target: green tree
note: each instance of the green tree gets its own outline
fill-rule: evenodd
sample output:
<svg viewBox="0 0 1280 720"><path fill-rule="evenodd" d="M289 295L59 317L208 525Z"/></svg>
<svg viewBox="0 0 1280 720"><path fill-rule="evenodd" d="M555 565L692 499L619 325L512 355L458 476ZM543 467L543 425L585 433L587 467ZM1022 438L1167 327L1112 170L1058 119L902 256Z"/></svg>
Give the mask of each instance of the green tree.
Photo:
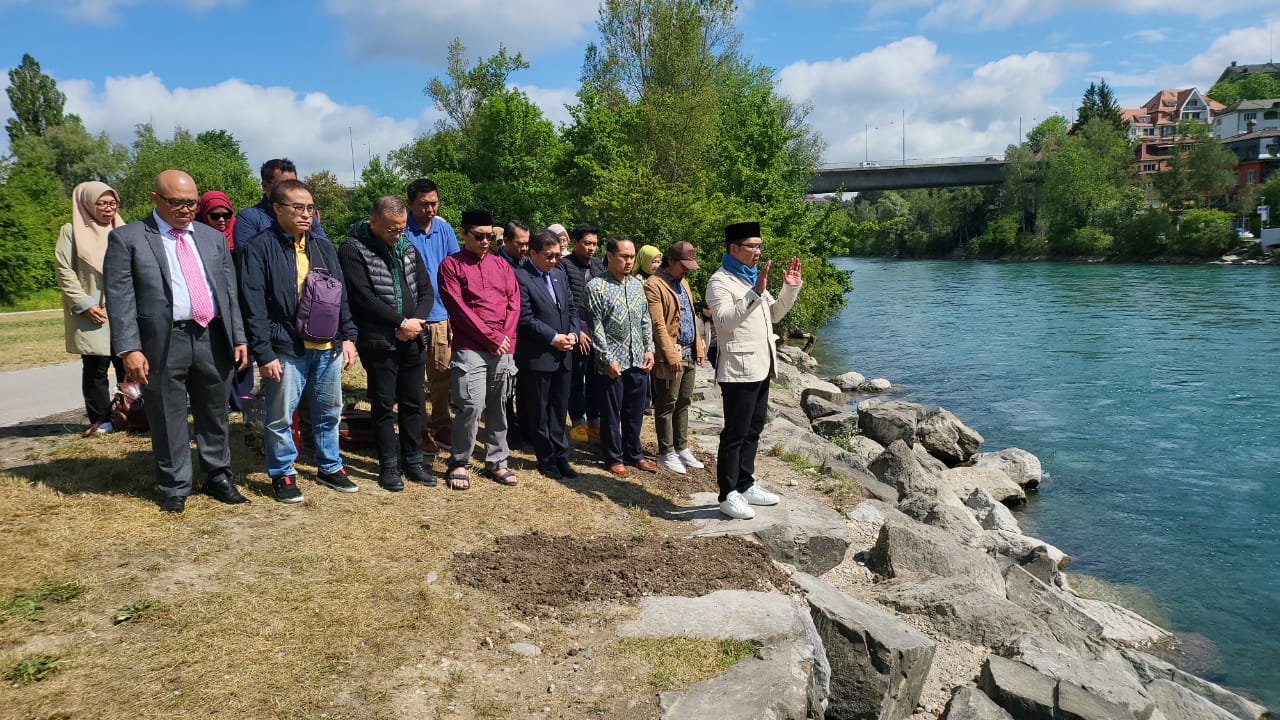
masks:
<svg viewBox="0 0 1280 720"><path fill-rule="evenodd" d="M137 219L152 211L149 198L156 176L165 169L180 169L190 174L200 191L221 190L227 194L237 210L255 204L260 197L261 187L236 143L228 145L222 135L202 133L207 139L204 143L185 129L177 128L171 140L161 140L149 124L138 125L132 151L132 161L119 186L125 218Z"/></svg>
<svg viewBox="0 0 1280 720"><path fill-rule="evenodd" d="M1184 121L1178 124L1177 133L1179 140L1169 160L1168 167L1152 181L1162 201L1168 206L1177 210L1194 203L1207 208L1222 200L1236 185L1235 167L1238 159L1213 138L1206 124L1194 121Z"/></svg>
<svg viewBox="0 0 1280 720"><path fill-rule="evenodd" d="M497 220L517 219L542 226L562 220L564 210L563 193L555 170L560 162L561 144L553 126L522 91L512 90L495 95L481 107L475 121L477 146L485 149L467 165L468 175L476 185L476 201L495 213Z"/></svg>
<svg viewBox="0 0 1280 720"><path fill-rule="evenodd" d="M1038 155L1055 150L1066 139L1069 124L1066 118L1059 114L1054 114L1039 123L1026 134L1026 145L1033 154Z"/></svg>
<svg viewBox="0 0 1280 720"><path fill-rule="evenodd" d="M48 128L44 135L27 135L19 138L12 148L16 157L24 158L54 175L58 180L63 193L69 197L74 187L80 183L92 180L102 181L114 186L122 176L128 162L128 150L123 146L111 141L105 132L93 137L86 131L78 117L69 116L65 123Z"/></svg>
<svg viewBox="0 0 1280 720"><path fill-rule="evenodd" d="M6 91L14 116L5 123L11 147L20 139L29 136L44 136L50 128L63 124L65 120L63 113L65 95L59 91L53 78L43 73L38 62L30 54L24 54L20 65L8 71L9 85Z"/></svg>
<svg viewBox="0 0 1280 720"><path fill-rule="evenodd" d="M343 225L353 215L349 202L350 192L340 182L335 174L328 169L305 177L304 181L311 189L318 215L323 221L330 223L330 237L335 243L341 240L349 224Z"/></svg>
<svg viewBox="0 0 1280 720"><path fill-rule="evenodd" d="M1084 93L1073 132L1077 129L1083 129L1093 118L1100 118L1108 123L1118 131L1125 131L1126 124L1121 115L1120 108L1112 90L1103 78L1096 83L1091 83Z"/></svg>
<svg viewBox="0 0 1280 720"><path fill-rule="evenodd" d="M1207 95L1226 106L1241 100L1260 100L1280 97L1280 79L1273 75L1262 73L1248 75L1236 81L1220 80L1208 91Z"/></svg>
<svg viewBox="0 0 1280 720"><path fill-rule="evenodd" d="M368 217L374 201L377 197L388 195L405 198L406 179L393 168L384 162L381 156L373 155L366 167L361 172L361 182L350 192L348 204L349 212L343 217L333 219L337 224L329 233L331 240L338 245L354 223Z"/></svg>
<svg viewBox="0 0 1280 720"><path fill-rule="evenodd" d="M5 238L0 244L0 302L9 303L39 289L54 287L53 266L54 248L59 227L70 220L70 203L61 191L58 179L44 167L28 158L20 158L11 169L6 183L0 186L0 237Z"/></svg>
<svg viewBox="0 0 1280 720"><path fill-rule="evenodd" d="M1096 248L1101 244L1096 237L1078 237L1077 231L1089 227L1097 227L1117 218L1134 203L1130 173L1131 156L1125 136L1104 118L1092 118L1080 131L1066 139L1059 150L1048 162L1045 172L1041 203L1041 217L1045 223L1051 251L1061 255L1073 255L1078 247Z"/></svg>
<svg viewBox="0 0 1280 720"><path fill-rule="evenodd" d="M465 47L456 36L449 45L446 78L433 77L423 91L432 99L438 109L445 113L447 120L441 121L440 130L451 127L460 129L465 133L471 128L476 114L488 99L506 90L508 78L512 73L529 67L519 52L515 56L508 55L504 45L500 44L498 53L471 66L465 60Z"/></svg>
<svg viewBox="0 0 1280 720"><path fill-rule="evenodd" d="M1236 242L1235 232L1231 225L1231 216L1227 212L1211 209L1193 209L1184 213L1180 219L1175 241L1170 249L1176 254L1201 257L1214 257L1222 255Z"/></svg>

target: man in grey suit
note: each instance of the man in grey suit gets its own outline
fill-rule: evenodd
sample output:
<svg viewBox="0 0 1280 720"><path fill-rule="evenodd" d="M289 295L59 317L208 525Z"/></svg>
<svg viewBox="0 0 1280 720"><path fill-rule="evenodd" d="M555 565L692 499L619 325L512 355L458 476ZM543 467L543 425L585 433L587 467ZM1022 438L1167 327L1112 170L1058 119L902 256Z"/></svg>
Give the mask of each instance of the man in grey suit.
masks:
<svg viewBox="0 0 1280 720"><path fill-rule="evenodd" d="M232 370L248 366L248 351L237 296L234 264L222 234L194 220L199 196L195 182L184 171L166 170L159 174L150 198L155 210L150 216L118 228L110 234L104 264L107 311L114 320L110 333L113 352L122 358L128 380L142 384L144 404L150 427L161 511L180 514L193 487L187 419L187 399L189 394L201 466L207 477L202 491L227 504L248 502L234 486L230 460L227 396Z"/></svg>

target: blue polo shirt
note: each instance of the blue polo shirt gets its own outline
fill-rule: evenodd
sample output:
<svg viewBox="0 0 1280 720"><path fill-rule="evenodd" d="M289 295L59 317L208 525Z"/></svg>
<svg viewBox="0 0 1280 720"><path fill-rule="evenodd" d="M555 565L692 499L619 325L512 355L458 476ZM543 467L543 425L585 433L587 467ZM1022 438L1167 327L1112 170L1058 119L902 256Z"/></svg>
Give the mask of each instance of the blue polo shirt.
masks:
<svg viewBox="0 0 1280 720"><path fill-rule="evenodd" d="M459 251L460 247L454 231L448 223L438 216L432 218L431 227L425 231L416 223L412 213L409 213L406 228L406 235L417 250L426 268L435 297L435 301L427 318L427 322L436 322L448 319L448 312L440 297L438 283L438 269L444 258Z"/></svg>

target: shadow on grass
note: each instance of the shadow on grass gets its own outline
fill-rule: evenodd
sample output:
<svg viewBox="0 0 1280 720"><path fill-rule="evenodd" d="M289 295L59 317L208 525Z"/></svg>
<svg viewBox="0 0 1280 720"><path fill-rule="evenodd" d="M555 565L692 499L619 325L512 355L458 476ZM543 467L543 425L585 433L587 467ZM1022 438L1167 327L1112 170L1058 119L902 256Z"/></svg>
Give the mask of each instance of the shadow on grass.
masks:
<svg viewBox="0 0 1280 720"><path fill-rule="evenodd" d="M51 459L27 465L10 468L6 472L34 484L43 485L64 494L84 494L123 495L158 500L159 496L154 489L154 461L150 451L139 450L130 452L122 457L93 456Z"/></svg>
<svg viewBox="0 0 1280 720"><path fill-rule="evenodd" d="M641 471L633 467L628 467L629 473L626 477L615 477L600 465L598 449L594 445L585 447L579 445L571 448L570 461L580 473L577 479L562 479L558 481L561 485L592 500L607 500L621 507L637 507L660 519L687 521L701 516L708 508L678 505L672 500L658 474ZM711 507L713 513L717 508Z"/></svg>

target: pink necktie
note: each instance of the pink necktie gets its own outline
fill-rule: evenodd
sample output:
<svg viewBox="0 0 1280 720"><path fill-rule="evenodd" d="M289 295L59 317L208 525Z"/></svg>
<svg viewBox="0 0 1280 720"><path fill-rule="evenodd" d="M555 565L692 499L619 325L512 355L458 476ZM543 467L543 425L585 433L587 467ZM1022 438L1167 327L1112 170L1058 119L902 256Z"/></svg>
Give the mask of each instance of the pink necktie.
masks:
<svg viewBox="0 0 1280 720"><path fill-rule="evenodd" d="M171 228L169 234L176 240L176 253L181 271L186 283L189 295L193 320L202 327L206 327L213 318L214 313L211 301L205 290L206 286L196 256L185 240L185 234L181 229Z"/></svg>

